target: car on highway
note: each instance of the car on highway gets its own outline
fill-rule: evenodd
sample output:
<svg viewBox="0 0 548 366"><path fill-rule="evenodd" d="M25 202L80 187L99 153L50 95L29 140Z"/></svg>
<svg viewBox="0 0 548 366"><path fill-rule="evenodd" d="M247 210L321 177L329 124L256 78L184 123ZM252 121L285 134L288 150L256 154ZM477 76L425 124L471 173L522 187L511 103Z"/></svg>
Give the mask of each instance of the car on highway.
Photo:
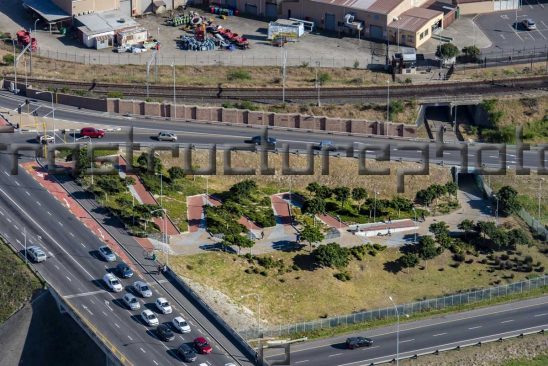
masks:
<svg viewBox="0 0 548 366"><path fill-rule="evenodd" d="M38 263L45 261L47 257L46 254L40 247L36 246L31 246L26 249L26 253L27 255L33 262Z"/></svg>
<svg viewBox="0 0 548 366"><path fill-rule="evenodd" d="M174 339L175 337L174 333L173 332L169 326L165 324L159 324L156 330L156 333L159 339L163 341L168 342Z"/></svg>
<svg viewBox="0 0 548 366"><path fill-rule="evenodd" d="M177 136L176 134L171 132L170 132L163 131L159 132L157 137L158 141L169 141L173 142L177 141Z"/></svg>
<svg viewBox="0 0 548 366"><path fill-rule="evenodd" d="M319 150L334 151L337 149L331 140L321 140L319 144L315 147Z"/></svg>
<svg viewBox="0 0 548 366"><path fill-rule="evenodd" d="M277 141L277 139L273 137L267 137L265 142L263 136L255 136L250 139L245 141L246 142L248 143L252 143L256 145L260 145L264 142L267 146L272 148L276 147Z"/></svg>
<svg viewBox="0 0 548 366"><path fill-rule="evenodd" d="M131 310L136 310L140 309L140 304L138 300L134 295L130 293L126 293L123 297L122 300L127 307Z"/></svg>
<svg viewBox="0 0 548 366"><path fill-rule="evenodd" d="M191 332L191 329L189 325L182 317L178 316L173 319L172 322L173 327L178 331L182 333L187 333Z"/></svg>
<svg viewBox="0 0 548 366"><path fill-rule="evenodd" d="M82 137L87 136L85 137L96 138L103 138L105 135L105 131L101 129L97 129L92 127L85 127L80 130L80 136Z"/></svg>
<svg viewBox="0 0 548 366"><path fill-rule="evenodd" d="M197 355L193 348L186 344L181 344L177 351L177 354L181 357L184 362L192 362L196 360L197 359Z"/></svg>
<svg viewBox="0 0 548 366"><path fill-rule="evenodd" d="M354 349L364 347L368 347L372 345L373 344L373 340L369 338L359 336L357 337L353 337L347 338L345 344L347 349Z"/></svg>
<svg viewBox="0 0 548 366"><path fill-rule="evenodd" d="M100 255L104 260L108 262L112 262L116 261L116 256L112 250L107 246L102 246L100 247L99 247L98 251Z"/></svg>
<svg viewBox="0 0 548 366"><path fill-rule="evenodd" d="M121 278L129 278L133 276L133 272L129 266L125 263L124 262L120 262L116 267L116 271Z"/></svg>
<svg viewBox="0 0 548 366"><path fill-rule="evenodd" d="M537 26L534 20L530 19L526 19L522 21L522 24L525 29L530 31L538 29L537 28Z"/></svg>
<svg viewBox="0 0 548 366"><path fill-rule="evenodd" d="M207 354L211 353L213 349L211 346L204 337L199 337L195 339L194 339L193 343L196 350L201 354Z"/></svg>
<svg viewBox="0 0 548 366"><path fill-rule="evenodd" d="M41 144L47 144L54 143L54 137L51 135L47 135L41 135L37 136L37 141Z"/></svg>
<svg viewBox="0 0 548 366"><path fill-rule="evenodd" d="M103 280L109 289L114 292L121 292L123 289L123 287L119 280L115 275L111 273L108 273L104 275Z"/></svg>
<svg viewBox="0 0 548 366"><path fill-rule="evenodd" d="M168 314L172 313L172 308L168 301L165 298L161 297L155 301L155 305L158 310L163 314Z"/></svg>
<svg viewBox="0 0 548 366"><path fill-rule="evenodd" d="M146 309L141 312L141 317L144 322L149 326L155 326L159 325L159 321L155 314L150 310L148 309Z"/></svg>
<svg viewBox="0 0 548 366"><path fill-rule="evenodd" d="M152 292L146 283L141 281L136 281L135 283L134 281L133 287L138 294L145 298L151 297L152 296Z"/></svg>

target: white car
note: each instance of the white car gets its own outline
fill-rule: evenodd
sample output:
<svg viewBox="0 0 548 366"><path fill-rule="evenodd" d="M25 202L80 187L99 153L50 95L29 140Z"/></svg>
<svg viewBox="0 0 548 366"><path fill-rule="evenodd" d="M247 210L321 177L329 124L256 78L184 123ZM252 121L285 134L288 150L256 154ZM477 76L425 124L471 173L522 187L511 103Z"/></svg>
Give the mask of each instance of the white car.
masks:
<svg viewBox="0 0 548 366"><path fill-rule="evenodd" d="M38 136L39 143L42 144L47 144L54 143L54 137L46 134L47 135L44 135Z"/></svg>
<svg viewBox="0 0 548 366"><path fill-rule="evenodd" d="M98 250L99 253L104 260L108 262L112 262L116 261L116 256L112 250L107 246L100 246Z"/></svg>
<svg viewBox="0 0 548 366"><path fill-rule="evenodd" d="M144 322L149 326L155 326L159 325L159 321L155 314L150 310L148 308L141 313L141 317Z"/></svg>
<svg viewBox="0 0 548 366"><path fill-rule="evenodd" d="M188 324L182 317L175 317L172 321L173 327L177 330L182 333L187 333L191 332L190 326Z"/></svg>
<svg viewBox="0 0 548 366"><path fill-rule="evenodd" d="M141 281L136 281L133 285L134 288L136 292L140 294L142 297L147 298L152 296L152 292L146 283Z"/></svg>
<svg viewBox="0 0 548 366"><path fill-rule="evenodd" d="M109 289L114 292L121 292L123 289L123 287L119 280L115 275L111 273L108 273L104 275L103 280Z"/></svg>
<svg viewBox="0 0 548 366"><path fill-rule="evenodd" d="M160 141L169 141L173 142L177 141L177 136L175 133L162 131L163 132L159 132L157 138Z"/></svg>
<svg viewBox="0 0 548 366"><path fill-rule="evenodd" d="M536 30L537 28L536 23L531 19L526 19L522 21L522 23L525 29L530 31L532 30Z"/></svg>
<svg viewBox="0 0 548 366"><path fill-rule="evenodd" d="M172 308L168 301L165 298L161 297L157 299L155 303L156 308L162 313L164 314L168 314L172 313Z"/></svg>
<svg viewBox="0 0 548 366"><path fill-rule="evenodd" d="M126 293L123 297L122 299L123 301L130 310L136 310L140 309L140 304L137 298L133 295L129 293Z"/></svg>
<svg viewBox="0 0 548 366"><path fill-rule="evenodd" d="M40 247L36 246L32 246L27 248L26 253L29 258L33 261L37 263L39 263L45 261L47 257L46 254Z"/></svg>

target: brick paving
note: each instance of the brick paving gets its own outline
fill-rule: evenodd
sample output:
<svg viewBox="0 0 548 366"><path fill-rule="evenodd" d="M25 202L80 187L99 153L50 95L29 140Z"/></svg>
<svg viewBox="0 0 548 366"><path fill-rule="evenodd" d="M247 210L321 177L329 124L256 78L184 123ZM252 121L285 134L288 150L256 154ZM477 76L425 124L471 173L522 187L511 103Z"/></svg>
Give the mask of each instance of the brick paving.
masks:
<svg viewBox="0 0 548 366"><path fill-rule="evenodd" d="M204 195L200 195L190 196L187 197L187 211L188 229L190 233L198 232L205 229L204 208Z"/></svg>
<svg viewBox="0 0 548 366"><path fill-rule="evenodd" d="M289 207L289 203L283 200L284 194L275 194L271 196L272 207L276 216L276 223L284 225L291 225L292 220L291 219L290 211Z"/></svg>
<svg viewBox="0 0 548 366"><path fill-rule="evenodd" d="M328 226L332 228L339 229L344 229L348 227L348 225L347 224L343 222L338 220L337 218L327 214L319 214L315 216L321 221Z"/></svg>
<svg viewBox="0 0 548 366"><path fill-rule="evenodd" d="M120 156L119 159L119 167L122 172L128 177L133 178L134 182L133 187L134 191L139 197L139 201L145 204L156 205L160 205L152 195L144 186L137 175L131 174L126 174L126 162L124 158ZM166 230L168 235L176 235L181 233L178 229L168 217L167 223L165 225ZM155 217L153 220L155 224L159 227L161 232L164 233L164 221L162 217Z"/></svg>

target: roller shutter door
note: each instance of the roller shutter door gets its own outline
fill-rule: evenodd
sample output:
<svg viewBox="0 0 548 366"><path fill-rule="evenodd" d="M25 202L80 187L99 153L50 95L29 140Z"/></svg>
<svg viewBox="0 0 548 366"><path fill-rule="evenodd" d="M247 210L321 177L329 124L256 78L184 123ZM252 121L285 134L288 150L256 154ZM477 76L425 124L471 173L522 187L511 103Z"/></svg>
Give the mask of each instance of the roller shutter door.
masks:
<svg viewBox="0 0 548 366"><path fill-rule="evenodd" d="M379 26L371 25L370 26L370 37L372 38L379 39L383 39L383 28Z"/></svg>
<svg viewBox="0 0 548 366"><path fill-rule="evenodd" d="M270 19L277 19L278 14L277 13L277 5L275 4L270 3L266 3L266 17Z"/></svg>
<svg viewBox="0 0 548 366"><path fill-rule="evenodd" d="M257 15L257 7L256 5L246 4L245 7L245 13L251 15Z"/></svg>
<svg viewBox="0 0 548 366"><path fill-rule="evenodd" d="M335 31L336 29L336 19L334 14L327 14L326 12L325 17L325 29L331 31Z"/></svg>

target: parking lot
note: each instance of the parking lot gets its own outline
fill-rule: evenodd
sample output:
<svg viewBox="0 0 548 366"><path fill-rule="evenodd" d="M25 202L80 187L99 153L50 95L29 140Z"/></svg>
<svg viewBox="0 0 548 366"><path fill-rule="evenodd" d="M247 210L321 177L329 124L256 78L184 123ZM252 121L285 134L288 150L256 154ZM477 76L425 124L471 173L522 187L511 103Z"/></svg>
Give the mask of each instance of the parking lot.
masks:
<svg viewBox="0 0 548 366"><path fill-rule="evenodd" d="M518 10L505 11L481 15L477 16L476 23L481 30L488 36L492 43L490 50L494 51L501 50L544 48L548 47L548 1L544 0L522 0L522 7ZM537 30L528 30L523 24L523 20L531 19L535 21Z"/></svg>

